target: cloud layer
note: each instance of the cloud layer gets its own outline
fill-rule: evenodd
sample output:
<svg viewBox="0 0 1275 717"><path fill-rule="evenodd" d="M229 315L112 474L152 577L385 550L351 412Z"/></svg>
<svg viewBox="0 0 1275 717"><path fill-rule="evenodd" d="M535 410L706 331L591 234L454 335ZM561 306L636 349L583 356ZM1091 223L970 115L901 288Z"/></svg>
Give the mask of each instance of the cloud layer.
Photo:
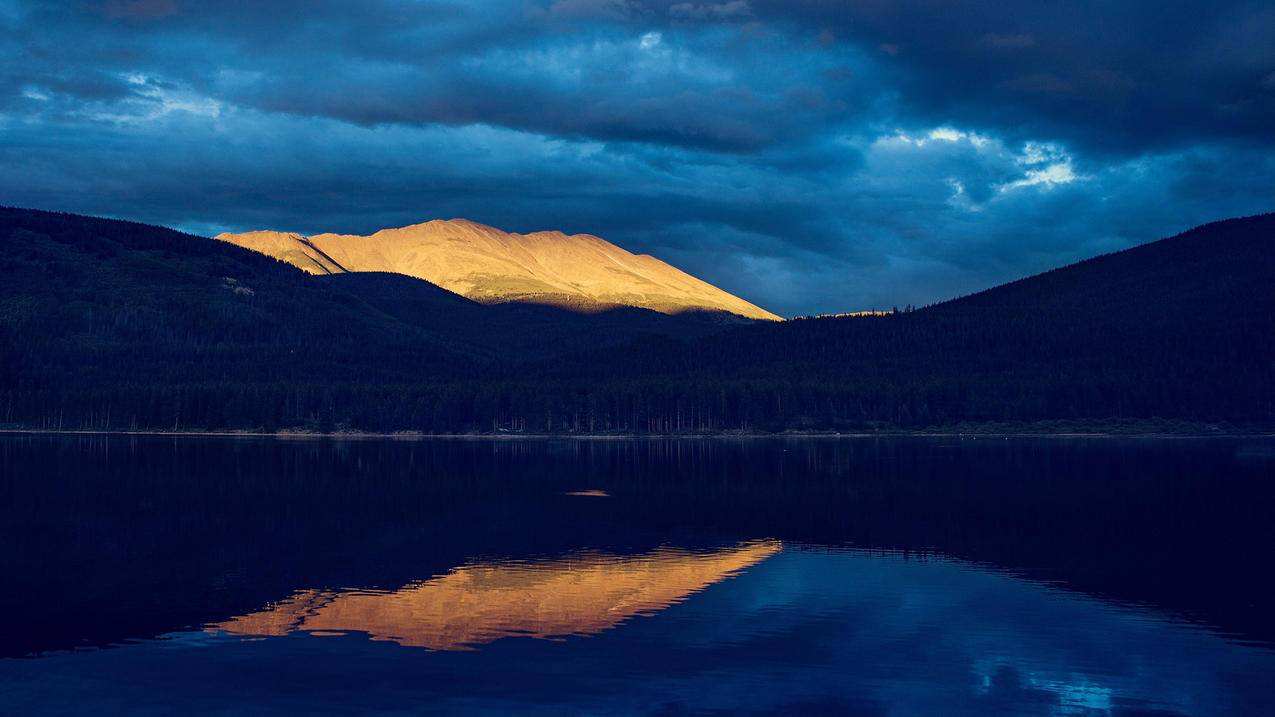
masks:
<svg viewBox="0 0 1275 717"><path fill-rule="evenodd" d="M463 216L513 230L548 228L597 233L634 250L651 252L780 313L795 314L931 302L1080 258L1162 236L1207 220L1275 209L1275 14L1267 3L936 3L926 0L829 2L587 0L460 2L197 2L193 0L85 0L72 4L0 1L0 202L134 218L202 232L262 227L359 232L436 217Z"/></svg>

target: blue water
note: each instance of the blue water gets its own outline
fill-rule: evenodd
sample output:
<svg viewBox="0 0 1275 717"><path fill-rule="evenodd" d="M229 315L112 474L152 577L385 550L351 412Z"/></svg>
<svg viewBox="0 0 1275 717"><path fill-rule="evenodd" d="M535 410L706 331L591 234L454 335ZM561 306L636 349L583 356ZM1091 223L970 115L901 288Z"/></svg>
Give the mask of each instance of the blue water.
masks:
<svg viewBox="0 0 1275 717"><path fill-rule="evenodd" d="M1 566L9 583L0 600L0 712L16 714L102 712L169 713L1010 714L1275 714L1274 587L1269 576L1275 442L1249 439L856 439L668 441L364 441L6 437L0 440Z"/></svg>

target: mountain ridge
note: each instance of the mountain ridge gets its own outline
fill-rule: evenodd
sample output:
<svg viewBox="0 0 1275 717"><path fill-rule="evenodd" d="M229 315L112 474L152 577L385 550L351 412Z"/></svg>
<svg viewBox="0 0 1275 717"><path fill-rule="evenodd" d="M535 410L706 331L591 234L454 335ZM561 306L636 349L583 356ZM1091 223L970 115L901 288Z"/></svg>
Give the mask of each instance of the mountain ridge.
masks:
<svg viewBox="0 0 1275 717"><path fill-rule="evenodd" d="M1063 421L1069 426L1150 421L1192 421L1266 432L1275 421L1275 214L1227 220L921 309L881 315L784 321L722 321L722 314L669 316L636 307L589 313L526 303L482 304L425 281L395 273L343 272L318 277L244 247L143 224L0 207L0 378L0 427L156 430L347 430L436 433L683 433L911 430Z"/></svg>
<svg viewBox="0 0 1275 717"><path fill-rule="evenodd" d="M759 320L782 320L779 316L727 292L653 256L632 253L593 234L568 234L552 230L523 233L506 232L468 219L437 219L401 227L382 229L368 235L325 233L309 235L268 230L219 234L214 238L272 256L312 274L376 272L398 273L421 279L482 303L526 302L547 304L592 312L625 305L670 314L692 311L719 311Z"/></svg>

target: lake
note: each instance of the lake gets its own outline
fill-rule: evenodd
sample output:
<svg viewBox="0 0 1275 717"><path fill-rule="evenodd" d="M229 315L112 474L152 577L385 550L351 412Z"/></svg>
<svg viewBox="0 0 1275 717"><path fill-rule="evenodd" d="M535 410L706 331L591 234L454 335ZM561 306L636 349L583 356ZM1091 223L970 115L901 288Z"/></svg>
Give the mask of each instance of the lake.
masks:
<svg viewBox="0 0 1275 717"><path fill-rule="evenodd" d="M937 714L1275 715L1275 588L1270 573L1275 534L1275 440L1234 438L874 438L615 440L365 440L7 435L0 442L0 713L242 713Z"/></svg>

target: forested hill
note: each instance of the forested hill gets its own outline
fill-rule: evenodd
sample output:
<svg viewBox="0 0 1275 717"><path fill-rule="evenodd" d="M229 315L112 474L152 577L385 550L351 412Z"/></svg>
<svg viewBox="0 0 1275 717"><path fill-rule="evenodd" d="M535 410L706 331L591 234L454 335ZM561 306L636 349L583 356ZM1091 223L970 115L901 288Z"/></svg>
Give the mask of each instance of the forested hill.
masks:
<svg viewBox="0 0 1275 717"><path fill-rule="evenodd" d="M530 305L483 306L414 278L381 274L318 277L226 243L133 223L16 209L0 211L0 425L60 428L402 430L430 432L691 432L733 430L843 430L944 427L967 422L1160 418L1275 426L1275 215L1230 220L916 311L885 316L817 319L735 326L711 315L671 317L636 309L589 315Z"/></svg>
<svg viewBox="0 0 1275 717"><path fill-rule="evenodd" d="M858 425L880 420L894 425L947 425L963 421L1027 421L1044 419L1161 418L1268 421L1275 417L1275 213L1212 223L1166 239L1095 258L923 309L890 315L796 320L777 326L749 327L708 339L685 351L653 350L632 363L647 375L679 375L690 381L719 381L726 377L753 387L755 398L769 394L768 409L749 418L763 425L779 412L784 426ZM605 364L585 356L564 374Z"/></svg>
<svg viewBox="0 0 1275 717"><path fill-rule="evenodd" d="M516 302L481 304L419 279L394 273L350 272L315 277L316 282L353 294L376 309L404 323L463 344L509 365L532 363L567 354L591 350L613 351L616 347L648 335L691 339L751 321L726 312L688 312L672 316L637 307L615 307L600 311L579 313L552 305Z"/></svg>
<svg viewBox="0 0 1275 717"><path fill-rule="evenodd" d="M789 321L781 326L750 327L698 346L683 368L741 372L772 368L777 363L799 363L822 373L843 373L848 362L895 362L942 371L960 361L975 370L1000 370L1002 362L1042 361L1060 367L1084 357L1098 370L1118 370L1114 356L1126 357L1143 366L1173 358L1211 363L1226 371L1270 369L1275 334L1275 213L1208 224L1175 236L1081 262L922 309L879 316L832 317ZM1150 356L1157 348L1172 356Z"/></svg>
<svg viewBox="0 0 1275 717"><path fill-rule="evenodd" d="M546 306L520 305L483 306L426 282L401 276L374 274L315 277L267 256L223 242L136 223L22 209L0 208L0 401L0 425L133 428L271 427L312 424L319 414L348 422L362 400L351 397L373 387L377 396L395 396L400 387L428 382L485 380L499 374L500 365L630 341L648 333L693 336L720 329L732 320L709 314L671 317L638 308L584 315Z"/></svg>

